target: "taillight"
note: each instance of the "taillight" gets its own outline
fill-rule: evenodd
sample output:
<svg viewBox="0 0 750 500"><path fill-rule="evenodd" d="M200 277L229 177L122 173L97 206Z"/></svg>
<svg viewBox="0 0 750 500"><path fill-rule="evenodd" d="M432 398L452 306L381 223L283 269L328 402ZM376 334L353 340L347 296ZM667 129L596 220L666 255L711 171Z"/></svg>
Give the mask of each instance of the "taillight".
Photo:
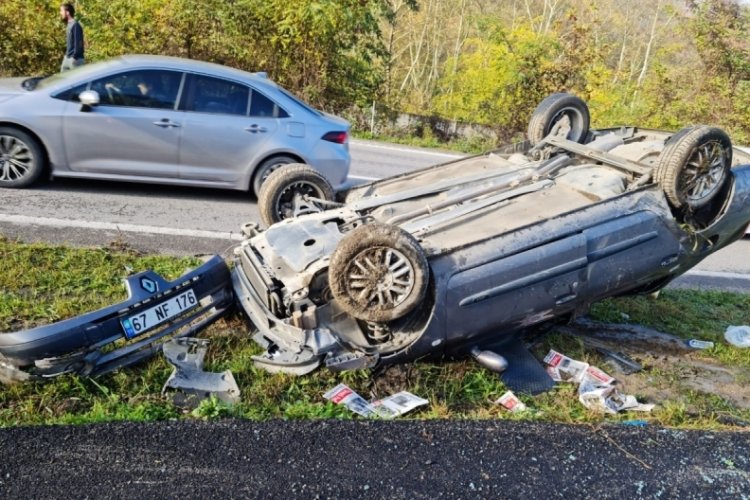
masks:
<svg viewBox="0 0 750 500"><path fill-rule="evenodd" d="M346 143L348 136L347 131L340 131L336 132L329 132L325 134L322 138L324 140L335 143L342 144Z"/></svg>

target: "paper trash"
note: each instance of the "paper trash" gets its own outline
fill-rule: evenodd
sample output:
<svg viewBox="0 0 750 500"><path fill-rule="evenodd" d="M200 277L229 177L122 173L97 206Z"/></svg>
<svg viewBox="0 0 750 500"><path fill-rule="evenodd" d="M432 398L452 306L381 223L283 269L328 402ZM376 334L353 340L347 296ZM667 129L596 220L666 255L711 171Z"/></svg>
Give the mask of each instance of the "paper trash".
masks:
<svg viewBox="0 0 750 500"><path fill-rule="evenodd" d="M404 414L420 406L428 404L428 400L419 397L406 391L402 391L386 398L372 402L371 405L378 416L382 418L394 418Z"/></svg>
<svg viewBox="0 0 750 500"><path fill-rule="evenodd" d="M390 419L404 414L422 405L428 404L428 400L419 397L406 391L403 391L383 399L372 402L368 402L345 384L341 383L324 394L325 398L337 404L343 404L350 410L365 417L376 417Z"/></svg>
<svg viewBox="0 0 750 500"><path fill-rule="evenodd" d="M526 405L518 399L516 395L511 391L507 391L499 398L494 402L501 405L507 409L512 412L517 412L522 411L527 409Z"/></svg>
<svg viewBox="0 0 750 500"><path fill-rule="evenodd" d="M587 363L575 360L553 350L543 359L548 365L547 371L554 380L573 382L579 384L578 393L580 402L589 409L615 414L621 411L650 411L654 408L654 404L640 404L634 396L621 394L615 385L616 380L604 371Z"/></svg>
<svg viewBox="0 0 750 500"><path fill-rule="evenodd" d="M579 383L589 365L586 363L575 360L551 349L543 361L549 365L547 371L553 380L558 381L572 381Z"/></svg>
<svg viewBox="0 0 750 500"><path fill-rule="evenodd" d="M328 399L337 404L343 404L350 410L365 417L369 417L376 416L373 407L363 398L344 383L338 385L324 394L324 398Z"/></svg>

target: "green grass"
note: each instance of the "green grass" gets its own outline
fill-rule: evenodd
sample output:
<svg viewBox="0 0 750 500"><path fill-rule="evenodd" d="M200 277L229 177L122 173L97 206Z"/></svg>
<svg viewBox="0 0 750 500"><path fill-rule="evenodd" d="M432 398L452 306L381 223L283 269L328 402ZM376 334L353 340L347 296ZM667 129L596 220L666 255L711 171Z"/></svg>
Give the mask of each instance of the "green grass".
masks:
<svg viewBox="0 0 750 500"><path fill-rule="evenodd" d="M493 139L477 136L470 138L460 138L448 141L442 141L433 135L420 136L408 134L403 135L382 133L374 134L362 131L353 131L352 134L355 138L382 141L418 147L448 150L471 154L476 154L496 149L498 145Z"/></svg>
<svg viewBox="0 0 750 500"><path fill-rule="evenodd" d="M235 314L211 327L202 335L211 339L205 369L215 371L231 369L242 391L241 403L231 408L209 399L193 410L177 408L160 390L172 370L162 356L98 379L66 375L46 382L0 386L0 427L31 424L65 424L125 420L147 421L180 418L215 419L229 416L252 419L361 418L323 399L322 393L343 381L367 399L380 398L405 389L429 400L430 405L403 418L506 419L594 424L644 418L654 423L685 428L727 428L733 422L750 421L748 408L720 396L685 386L679 363L647 365L640 377L667 392L652 414L632 413L608 417L586 410L578 401L575 387L566 384L537 397L520 396L530 410L513 415L492 402L507 390L498 377L471 361L408 364L390 368L383 373L364 371L333 373L323 369L302 377L267 373L252 366L251 357L261 350L251 341L245 319ZM172 279L199 261L158 256L143 256L111 249L75 249L57 246L20 244L0 238L0 331L15 330L53 321L98 308L124 298L123 277L150 267ZM656 300L644 297L607 300L594 306L591 317L605 321L639 323L687 338L697 338L716 341L714 349L690 355L702 361L721 364L750 373L750 349L742 350L724 344L722 334L729 324L750 324L750 296L730 293L667 290ZM535 350L542 355L550 346L573 357L602 366L602 359L593 351L585 349L579 339L553 332Z"/></svg>

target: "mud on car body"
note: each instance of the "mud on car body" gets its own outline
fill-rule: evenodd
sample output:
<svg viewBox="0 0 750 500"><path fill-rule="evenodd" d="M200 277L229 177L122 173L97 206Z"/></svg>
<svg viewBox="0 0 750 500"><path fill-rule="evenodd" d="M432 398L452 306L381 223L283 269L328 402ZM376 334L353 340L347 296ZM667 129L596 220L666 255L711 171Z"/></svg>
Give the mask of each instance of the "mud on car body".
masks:
<svg viewBox="0 0 750 500"><path fill-rule="evenodd" d="M355 187L334 200L326 181L302 166L283 167L272 175L259 196L259 205L267 230L249 223L244 229L247 239L235 250L236 264L232 277L236 298L257 329L254 339L267 349L254 362L268 370L303 374L323 365L335 370L370 367L436 356L459 356L487 352L529 326L584 313L594 301L615 295L656 291L715 251L742 236L750 218L750 164L750 156L734 149L722 130L706 126L691 127L675 133L627 127L590 131L586 104L570 94L554 94L541 103L530 120L528 141L498 150ZM487 361L504 369L503 361Z"/></svg>

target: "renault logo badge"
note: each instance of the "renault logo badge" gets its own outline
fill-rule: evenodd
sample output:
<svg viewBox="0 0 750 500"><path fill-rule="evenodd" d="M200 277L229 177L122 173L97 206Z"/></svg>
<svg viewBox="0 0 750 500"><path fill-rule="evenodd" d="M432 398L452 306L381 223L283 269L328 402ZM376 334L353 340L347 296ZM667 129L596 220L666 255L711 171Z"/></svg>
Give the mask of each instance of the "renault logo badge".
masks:
<svg viewBox="0 0 750 500"><path fill-rule="evenodd" d="M142 289L150 293L155 293L158 289L158 284L153 280L147 277L142 277L140 280L140 284Z"/></svg>

